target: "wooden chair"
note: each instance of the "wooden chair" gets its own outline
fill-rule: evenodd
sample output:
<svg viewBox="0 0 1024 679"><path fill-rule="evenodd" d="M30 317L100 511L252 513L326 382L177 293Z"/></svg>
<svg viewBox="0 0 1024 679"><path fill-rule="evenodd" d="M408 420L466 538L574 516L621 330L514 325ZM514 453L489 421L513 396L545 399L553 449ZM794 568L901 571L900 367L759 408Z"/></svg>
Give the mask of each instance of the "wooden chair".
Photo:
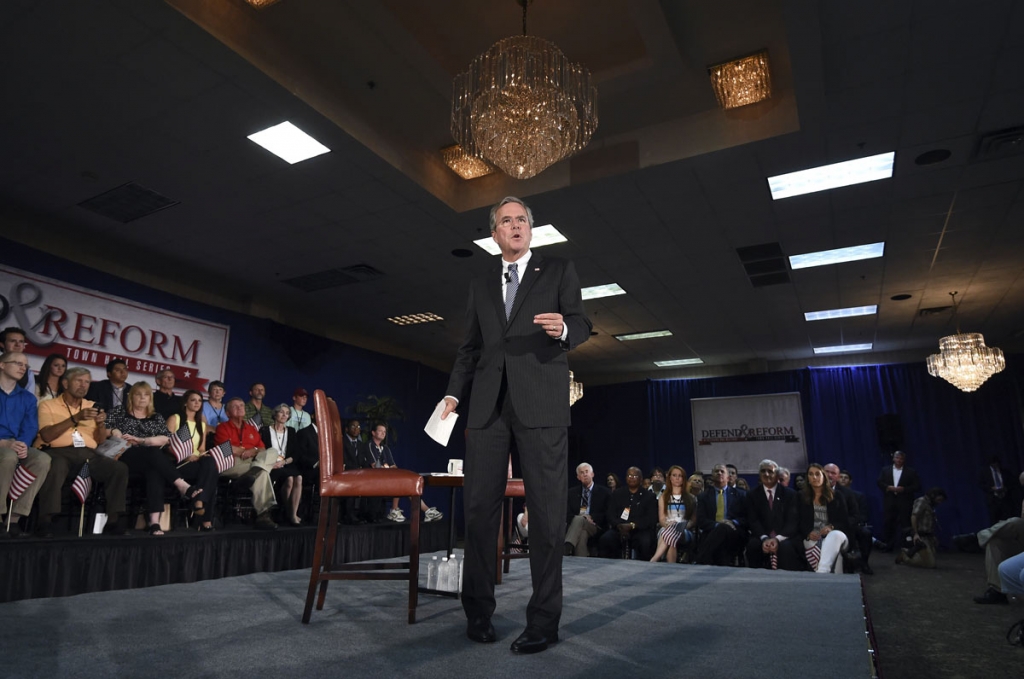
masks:
<svg viewBox="0 0 1024 679"><path fill-rule="evenodd" d="M360 580L375 579L408 581L408 623L414 623L418 590L420 504L424 483L422 476L414 472L396 469L368 469L344 470L342 421L335 401L329 398L319 388L313 393L320 450L320 509L313 562L302 622L306 625L310 619L316 588L320 587L315 608L322 610L329 580ZM333 564L339 523L339 506L346 497L371 497L390 498L408 496L411 501L409 560L395 563L369 563Z"/></svg>
<svg viewBox="0 0 1024 679"><path fill-rule="evenodd" d="M516 553L511 553L513 533L517 530L515 525L516 517L514 510L514 501L519 498L525 498L525 491L523 479L508 478L505 494L505 507L503 507L503 526L499 530L498 553L498 566L496 583L501 585L503 573L509 573L511 559L529 557L529 543L515 546L523 551Z"/></svg>

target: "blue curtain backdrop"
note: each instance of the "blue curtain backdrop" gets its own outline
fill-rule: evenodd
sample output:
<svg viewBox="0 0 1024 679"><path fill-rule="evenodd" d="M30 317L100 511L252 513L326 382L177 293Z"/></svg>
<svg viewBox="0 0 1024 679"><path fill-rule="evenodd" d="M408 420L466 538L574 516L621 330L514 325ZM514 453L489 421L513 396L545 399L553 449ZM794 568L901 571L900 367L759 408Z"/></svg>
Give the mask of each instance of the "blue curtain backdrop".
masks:
<svg viewBox="0 0 1024 679"><path fill-rule="evenodd" d="M1024 429L1022 425L1022 389L1024 381L1024 357L1009 357L1008 368L971 394L963 393L944 381L928 375L924 363L803 370L721 378L688 380L661 380L588 388L583 399L573 408L574 460L592 462L601 482L609 471L622 477L627 466L637 465L647 473L655 466L679 464L692 473L695 459L690 411L690 399L798 391L801 395L809 460L824 463L833 462L852 472L855 488L866 493L872 504L872 517L876 525L881 522L881 495L875 483L881 468L891 462L879 442L876 421L880 415L898 414L902 427L902 449L908 453L908 464L919 471L924 489L939 485L949 493L950 501L938 511L942 536L979 529L988 523L987 507L978 479L989 457L997 453L1014 476L1024 467Z"/></svg>

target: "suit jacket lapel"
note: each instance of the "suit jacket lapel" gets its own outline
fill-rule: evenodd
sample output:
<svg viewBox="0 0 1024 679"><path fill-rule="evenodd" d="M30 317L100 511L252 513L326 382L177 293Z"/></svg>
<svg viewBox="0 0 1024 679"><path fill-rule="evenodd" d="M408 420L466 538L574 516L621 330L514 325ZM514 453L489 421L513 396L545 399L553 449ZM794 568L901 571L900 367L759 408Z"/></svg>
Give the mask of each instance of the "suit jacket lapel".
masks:
<svg viewBox="0 0 1024 679"><path fill-rule="evenodd" d="M532 253L525 271L519 271L520 282L513 307L509 316L508 323L510 326L522 306L530 290L543 271L543 258L536 253ZM502 305L502 315L504 315L504 308Z"/></svg>

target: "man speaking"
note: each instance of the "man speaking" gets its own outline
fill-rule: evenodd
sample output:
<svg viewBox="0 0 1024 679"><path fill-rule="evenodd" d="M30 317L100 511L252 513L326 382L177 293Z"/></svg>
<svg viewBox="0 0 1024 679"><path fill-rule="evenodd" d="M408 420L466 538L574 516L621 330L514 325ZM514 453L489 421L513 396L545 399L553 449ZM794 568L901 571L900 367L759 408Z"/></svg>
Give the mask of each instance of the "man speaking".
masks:
<svg viewBox="0 0 1024 679"><path fill-rule="evenodd" d="M490 210L490 231L502 254L502 263L470 284L465 338L458 351L446 393L443 420L469 395L464 494L466 532L462 603L468 619L467 637L484 644L497 640L491 619L495 606L494 592L497 563L497 540L510 452L514 441L520 457L530 517L530 558L533 592L527 610L527 629L510 645L514 653L536 653L557 642L562 603L562 563L567 495L567 428L570 424L567 352L588 339L592 324L584 313L579 281L572 262L531 253L533 214L521 199L508 196Z"/></svg>

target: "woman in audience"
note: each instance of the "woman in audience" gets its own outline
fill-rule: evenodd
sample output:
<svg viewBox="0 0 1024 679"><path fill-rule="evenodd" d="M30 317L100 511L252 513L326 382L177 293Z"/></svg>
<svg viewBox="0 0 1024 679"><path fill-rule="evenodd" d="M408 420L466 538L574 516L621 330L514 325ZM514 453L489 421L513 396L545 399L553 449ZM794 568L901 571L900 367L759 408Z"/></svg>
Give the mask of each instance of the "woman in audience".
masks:
<svg viewBox="0 0 1024 679"><path fill-rule="evenodd" d="M798 507L799 533L804 536L803 544L806 559L811 569L819 573L830 573L834 565L836 573L843 573L842 560L839 555L848 545L847 533L848 517L844 501L833 493L826 479L824 470L821 465L814 463L809 466L806 476L807 483L801 493Z"/></svg>
<svg viewBox="0 0 1024 679"><path fill-rule="evenodd" d="M699 496L704 490L704 477L698 472L696 472L689 477L687 489L688 492L695 497Z"/></svg>
<svg viewBox="0 0 1024 679"><path fill-rule="evenodd" d="M109 412L105 423L112 435L128 443L129 448L116 457L128 466L130 477L144 477L146 481L146 505L149 516L148 531L151 535L164 535L159 523L164 503L164 483L173 485L184 497L192 502L193 510L197 512L204 510L199 497L203 491L202 487L191 486L180 476L171 459L162 449L169 441L167 426L163 417L154 410L151 387L145 382L139 382L132 386L126 398L127 406L118 406Z"/></svg>
<svg viewBox="0 0 1024 679"><path fill-rule="evenodd" d="M659 562L664 555L668 563L676 563L678 558L678 546L692 543L695 524L696 499L686 489L686 472L682 467L674 465L668 469L666 487L659 500L659 518L658 547L650 562Z"/></svg>
<svg viewBox="0 0 1024 679"><path fill-rule="evenodd" d="M289 452L289 447L295 439L296 431L285 425L291 415L290 407L282 402L274 410L274 421L270 426L261 428L261 434L265 448L277 450L278 462L270 472L270 478L277 488L281 497L280 504L286 515L287 520L293 525L298 526L302 523L297 514L301 500L302 488L302 480L301 473L293 463L293 459Z"/></svg>
<svg viewBox="0 0 1024 679"><path fill-rule="evenodd" d="M946 491L938 487L932 487L924 496L917 498L914 502L911 517L912 541L910 546L902 549L896 559L896 564L905 564L925 568L935 568L936 564L935 558L938 544L935 534L936 521L935 516L935 508L947 499Z"/></svg>
<svg viewBox="0 0 1024 679"><path fill-rule="evenodd" d="M36 382L38 403L55 398L63 393L64 389L61 380L67 368L67 361L61 354L53 353L46 358L40 370Z"/></svg>
<svg viewBox="0 0 1024 679"><path fill-rule="evenodd" d="M749 492L750 490L749 484L745 478L739 477L736 482L736 487L741 490L745 492Z"/></svg>
<svg viewBox="0 0 1024 679"><path fill-rule="evenodd" d="M805 489L806 485L806 479L804 475L797 475L794 480L794 484L797 491L801 492Z"/></svg>
<svg viewBox="0 0 1024 679"><path fill-rule="evenodd" d="M608 473L606 479L606 484L609 490L613 491L622 486L619 478L616 474L612 473Z"/></svg>
<svg viewBox="0 0 1024 679"><path fill-rule="evenodd" d="M167 429L171 436L177 435L180 429L186 429L183 433L191 439L193 454L176 468L183 479L203 489L196 499L199 507L194 509L195 514L204 518L199 527L200 532L209 532L213 530L212 521L216 496L218 473L216 462L206 454L206 440L208 425L202 412L204 405L200 391L188 390L182 394L182 411L178 414L172 414L167 421Z"/></svg>

